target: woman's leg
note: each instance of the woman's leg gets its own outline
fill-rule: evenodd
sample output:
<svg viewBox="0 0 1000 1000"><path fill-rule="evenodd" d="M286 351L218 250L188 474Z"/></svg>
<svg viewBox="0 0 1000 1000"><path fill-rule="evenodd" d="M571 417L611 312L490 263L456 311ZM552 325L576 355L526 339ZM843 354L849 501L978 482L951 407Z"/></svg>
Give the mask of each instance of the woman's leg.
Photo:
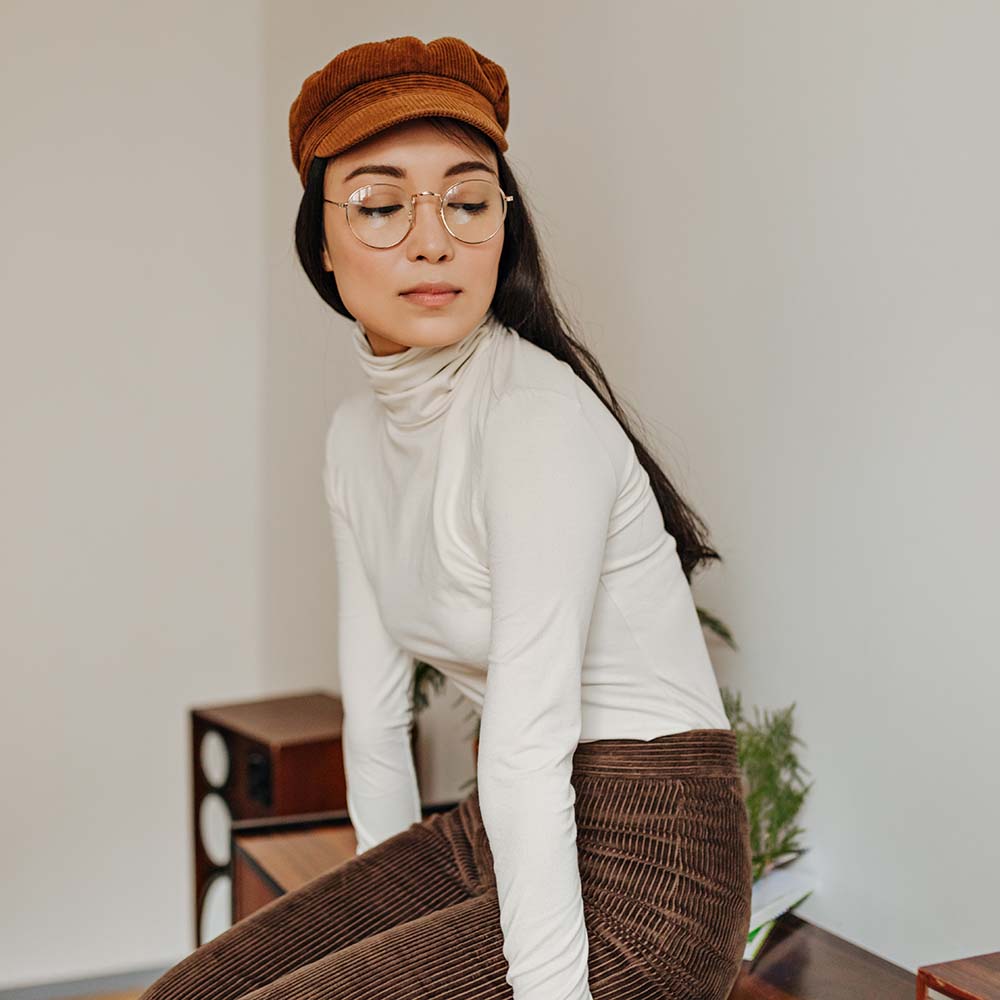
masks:
<svg viewBox="0 0 1000 1000"><path fill-rule="evenodd" d="M139 1000L234 1000L326 955L338 952L370 937L468 899L479 886L473 846L468 835L468 804L461 804L448 812L436 813L254 912L188 955L148 987Z"/></svg>
<svg viewBox="0 0 1000 1000"><path fill-rule="evenodd" d="M512 1000L513 990L506 980L508 965L504 952L492 851L482 823L477 791L473 791L456 810L449 811L439 823L439 832L450 843L450 853L469 892L469 897L379 931L295 968L240 996L238 1000ZM588 933L588 978L594 1000L666 1000L672 996L630 937L601 919L600 909L585 886L584 910Z"/></svg>
<svg viewBox="0 0 1000 1000"><path fill-rule="evenodd" d="M504 955L497 892L493 886L478 895L385 930L292 971L243 996L239 1000L512 1000L513 990L506 980L508 965ZM590 928L591 911L588 905L589 951L588 964L590 989L595 1000L663 1000L670 995L628 945L598 927Z"/></svg>

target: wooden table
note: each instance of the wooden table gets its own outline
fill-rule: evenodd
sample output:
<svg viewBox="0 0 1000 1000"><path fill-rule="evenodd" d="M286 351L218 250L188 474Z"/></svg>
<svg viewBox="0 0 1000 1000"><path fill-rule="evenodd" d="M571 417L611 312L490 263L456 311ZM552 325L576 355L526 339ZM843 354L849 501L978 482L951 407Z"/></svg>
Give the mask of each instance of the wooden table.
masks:
<svg viewBox="0 0 1000 1000"><path fill-rule="evenodd" d="M779 919L753 964L745 961L729 1000L914 1000L917 978L911 973L788 912ZM233 920L241 919L271 900L300 887L311 879L354 856L357 841L345 810L291 817L233 822L231 833ZM423 806L424 815L454 807L455 802Z"/></svg>
<svg viewBox="0 0 1000 1000"><path fill-rule="evenodd" d="M731 1000L873 1000L914 1000L916 979L913 974L791 913L785 913L777 922L754 962L744 962L740 975L730 995Z"/></svg>
<svg viewBox="0 0 1000 1000"><path fill-rule="evenodd" d="M925 1000L928 988L957 1000L1000 1000L1000 951L920 967L917 972L918 1000Z"/></svg>

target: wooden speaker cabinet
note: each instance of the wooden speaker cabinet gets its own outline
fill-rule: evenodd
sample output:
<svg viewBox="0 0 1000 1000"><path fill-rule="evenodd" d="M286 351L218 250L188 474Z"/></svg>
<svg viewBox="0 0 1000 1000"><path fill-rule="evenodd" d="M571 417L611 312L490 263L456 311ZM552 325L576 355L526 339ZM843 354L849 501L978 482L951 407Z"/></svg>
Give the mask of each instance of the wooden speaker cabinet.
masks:
<svg viewBox="0 0 1000 1000"><path fill-rule="evenodd" d="M231 704L191 708L190 720L193 803L195 947L202 945L206 896L218 880L231 886L230 825L235 820L266 818L346 809L346 788L342 746L343 707L339 698L322 690ZM232 892L223 883L217 887L230 900Z"/></svg>

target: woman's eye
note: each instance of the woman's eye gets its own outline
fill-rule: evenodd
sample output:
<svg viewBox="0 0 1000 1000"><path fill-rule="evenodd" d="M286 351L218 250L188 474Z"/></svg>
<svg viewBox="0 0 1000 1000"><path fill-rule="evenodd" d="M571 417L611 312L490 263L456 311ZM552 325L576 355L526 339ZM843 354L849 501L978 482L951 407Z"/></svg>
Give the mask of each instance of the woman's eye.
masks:
<svg viewBox="0 0 1000 1000"><path fill-rule="evenodd" d="M403 206L397 205L373 207L364 206L360 206L360 210L363 215L367 217L380 216L388 216L401 210Z"/></svg>
<svg viewBox="0 0 1000 1000"><path fill-rule="evenodd" d="M485 210L487 206L486 202L470 203L456 203L452 202L447 206L452 209L464 212L468 214L478 214Z"/></svg>

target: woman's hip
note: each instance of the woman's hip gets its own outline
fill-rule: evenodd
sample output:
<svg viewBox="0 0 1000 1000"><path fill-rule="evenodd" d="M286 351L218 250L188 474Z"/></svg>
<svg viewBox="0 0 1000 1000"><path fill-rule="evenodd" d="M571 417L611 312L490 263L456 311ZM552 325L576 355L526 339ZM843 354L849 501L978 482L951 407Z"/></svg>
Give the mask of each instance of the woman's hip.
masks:
<svg viewBox="0 0 1000 1000"><path fill-rule="evenodd" d="M749 927L752 880L748 813L735 733L721 729L701 729L666 735L651 740L615 739L581 743L574 754L572 779L577 833L577 854L588 927L640 957L653 973L675 988L689 980L694 996L719 996L738 972ZM482 889L493 885L492 857L479 810L477 792L471 793L454 812L471 840Z"/></svg>
<svg viewBox="0 0 1000 1000"><path fill-rule="evenodd" d="M705 729L672 734L649 741L613 740L582 744L575 758L573 785L576 790L577 848L584 896L596 918L624 935L670 978L687 973L703 984L715 966L721 975L737 971L749 930L752 862L743 775L738 761L736 736L731 730Z"/></svg>

